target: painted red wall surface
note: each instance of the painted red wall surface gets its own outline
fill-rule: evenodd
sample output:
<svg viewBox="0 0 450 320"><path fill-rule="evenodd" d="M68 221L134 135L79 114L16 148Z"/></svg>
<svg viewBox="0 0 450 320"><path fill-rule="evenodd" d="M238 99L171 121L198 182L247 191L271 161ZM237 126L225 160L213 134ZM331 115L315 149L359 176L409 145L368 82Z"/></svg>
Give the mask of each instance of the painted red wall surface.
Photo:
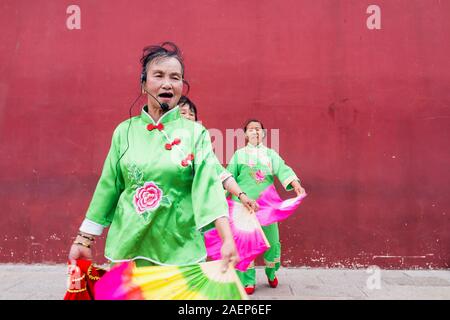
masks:
<svg viewBox="0 0 450 320"><path fill-rule="evenodd" d="M283 266L358 267L376 265L386 268L448 268L450 260L449 188L450 90L450 1L397 0L393 1L321 0L171 1L3 0L0 4L0 262L32 263L65 262L71 242L83 218L98 179L115 125L128 117L128 108L139 92L139 59L144 46L170 40L179 44L185 56L187 78L191 85L190 97L197 103L204 126L222 130L239 128L248 117L260 118L267 128L279 129L280 154L299 176L309 195L293 217L280 224ZM77 4L81 11L81 29L69 30L66 25L68 5ZM381 8L381 29L370 30L365 22L372 14L365 12L372 3ZM96 261L102 262L104 236L96 245ZM290 196L278 185L282 197Z"/></svg>

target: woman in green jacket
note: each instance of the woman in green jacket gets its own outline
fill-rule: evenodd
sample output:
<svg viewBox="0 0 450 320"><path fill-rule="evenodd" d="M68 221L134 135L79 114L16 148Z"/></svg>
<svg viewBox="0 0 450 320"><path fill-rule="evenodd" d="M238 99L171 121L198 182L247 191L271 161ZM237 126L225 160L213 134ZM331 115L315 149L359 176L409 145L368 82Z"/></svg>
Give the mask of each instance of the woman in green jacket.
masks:
<svg viewBox="0 0 450 320"><path fill-rule="evenodd" d="M141 114L119 124L113 134L111 145L99 180L85 217L69 253L69 260L92 258L91 246L95 236L101 235L104 228L109 227L105 248L105 257L113 263L134 260L137 266L154 265L187 265L205 261L206 255L202 232L216 226L223 240L222 253L224 270L231 264L235 264L238 258L228 221L228 208L222 187L214 164L210 160L213 155L210 138L207 130L201 125L181 117L177 105L182 93L184 82L184 65L179 49L172 43L166 43L145 48L141 61L142 67L141 81L142 91L147 97L147 104L141 109Z"/></svg>
<svg viewBox="0 0 450 320"><path fill-rule="evenodd" d="M286 165L283 159L279 156L277 152L263 145L264 131L263 124L258 120L250 120L245 124L244 129L248 143L246 146L236 151L231 159L227 169L234 177L241 188L251 199L257 199L264 190L274 183L275 176L279 179L286 190L294 190L297 195L303 194L305 191L301 185L299 179L292 169ZM279 239L278 223L275 223L270 225L262 227L265 234L270 244L270 248L264 253L265 271L270 286L274 288L278 286L278 280L275 273L279 269L280 265L281 247ZM246 272L237 271L240 278L248 294L252 294L255 290L256 278L256 273L253 263ZM233 196L233 200L240 201L239 197Z"/></svg>

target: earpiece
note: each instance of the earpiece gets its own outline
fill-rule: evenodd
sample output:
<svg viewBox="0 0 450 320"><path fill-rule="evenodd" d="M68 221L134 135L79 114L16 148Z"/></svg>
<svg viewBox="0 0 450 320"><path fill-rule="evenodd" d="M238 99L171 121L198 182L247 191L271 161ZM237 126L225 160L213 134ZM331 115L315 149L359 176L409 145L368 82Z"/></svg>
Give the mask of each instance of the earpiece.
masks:
<svg viewBox="0 0 450 320"><path fill-rule="evenodd" d="M145 69L144 69L141 74L140 78L141 82L142 83L146 81L146 73Z"/></svg>

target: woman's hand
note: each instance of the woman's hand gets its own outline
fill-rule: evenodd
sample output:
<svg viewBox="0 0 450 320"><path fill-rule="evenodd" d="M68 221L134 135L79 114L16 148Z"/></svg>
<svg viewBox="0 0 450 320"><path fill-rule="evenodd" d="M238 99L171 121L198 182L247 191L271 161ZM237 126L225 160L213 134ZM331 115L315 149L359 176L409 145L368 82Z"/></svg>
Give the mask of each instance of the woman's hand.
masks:
<svg viewBox="0 0 450 320"><path fill-rule="evenodd" d="M215 220L215 226L219 234L223 244L221 248L222 266L222 273L226 272L230 264L234 267L239 260L239 258L236 247L234 241L233 235L229 223L228 218L224 217L220 217Z"/></svg>
<svg viewBox="0 0 450 320"><path fill-rule="evenodd" d="M241 189L233 177L231 176L223 182L223 185L226 190L235 196L238 197L241 202L248 210L252 212L256 212L259 208L256 202L248 197Z"/></svg>
<svg viewBox="0 0 450 320"><path fill-rule="evenodd" d="M306 193L305 189L301 186L298 180L294 180L291 184L295 192L296 192L297 196L304 195L302 194Z"/></svg>
<svg viewBox="0 0 450 320"><path fill-rule="evenodd" d="M71 264L75 264L74 261L79 259L86 260L92 260L93 257L91 248L88 248L81 245L73 244L70 249L68 260L71 261Z"/></svg>
<svg viewBox="0 0 450 320"><path fill-rule="evenodd" d="M246 194L242 194L240 197L240 200L243 205L252 213L254 213L259 210L259 207L255 200L250 199Z"/></svg>
<svg viewBox="0 0 450 320"><path fill-rule="evenodd" d="M233 268L238 262L239 258L235 244L233 240L234 239L228 240L228 239L223 242L221 249L222 265L222 272L226 272L230 264L231 264Z"/></svg>
<svg viewBox="0 0 450 320"><path fill-rule="evenodd" d="M92 242L92 241L88 240L82 236L78 235L75 240L70 249L68 260L73 264L76 264L75 260L83 259L86 260L92 260L93 256L92 251L92 249L84 246L80 244L74 244L77 242L85 243L86 244L90 246L91 246Z"/></svg>

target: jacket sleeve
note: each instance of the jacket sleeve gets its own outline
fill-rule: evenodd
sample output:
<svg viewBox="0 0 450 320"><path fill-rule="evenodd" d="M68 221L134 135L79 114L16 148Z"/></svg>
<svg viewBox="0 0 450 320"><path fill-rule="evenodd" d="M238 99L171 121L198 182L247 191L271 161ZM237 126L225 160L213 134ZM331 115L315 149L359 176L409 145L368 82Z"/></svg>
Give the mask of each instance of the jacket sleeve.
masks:
<svg viewBox="0 0 450 320"><path fill-rule="evenodd" d="M81 231L96 235L100 235L105 227L108 227L112 222L119 197L124 189L124 185L123 178L119 163L120 151L120 140L119 127L117 127L113 134L111 145L103 166L102 172L87 211L85 220L83 222L80 228Z"/></svg>
<svg viewBox="0 0 450 320"><path fill-rule="evenodd" d="M238 157L238 152L236 151L233 155L229 162L227 167L226 169L236 180L239 175Z"/></svg>
<svg viewBox="0 0 450 320"><path fill-rule="evenodd" d="M214 221L220 217L228 217L228 208L222 184L218 174L218 161L213 151L209 134L207 130L203 128L195 144L194 153L194 175L192 187L192 199L195 221L197 229L204 232L214 227Z"/></svg>
<svg viewBox="0 0 450 320"><path fill-rule="evenodd" d="M212 154L213 160L215 163L216 171L219 177L219 179L222 183L229 178L233 176L232 175L228 170L223 167L213 152Z"/></svg>
<svg viewBox="0 0 450 320"><path fill-rule="evenodd" d="M272 150L271 154L271 158L273 170L274 173L280 181L285 189L289 191L293 189L292 185L290 184L295 180L299 180L299 179L291 167L287 166L285 162L278 154L278 153Z"/></svg>

